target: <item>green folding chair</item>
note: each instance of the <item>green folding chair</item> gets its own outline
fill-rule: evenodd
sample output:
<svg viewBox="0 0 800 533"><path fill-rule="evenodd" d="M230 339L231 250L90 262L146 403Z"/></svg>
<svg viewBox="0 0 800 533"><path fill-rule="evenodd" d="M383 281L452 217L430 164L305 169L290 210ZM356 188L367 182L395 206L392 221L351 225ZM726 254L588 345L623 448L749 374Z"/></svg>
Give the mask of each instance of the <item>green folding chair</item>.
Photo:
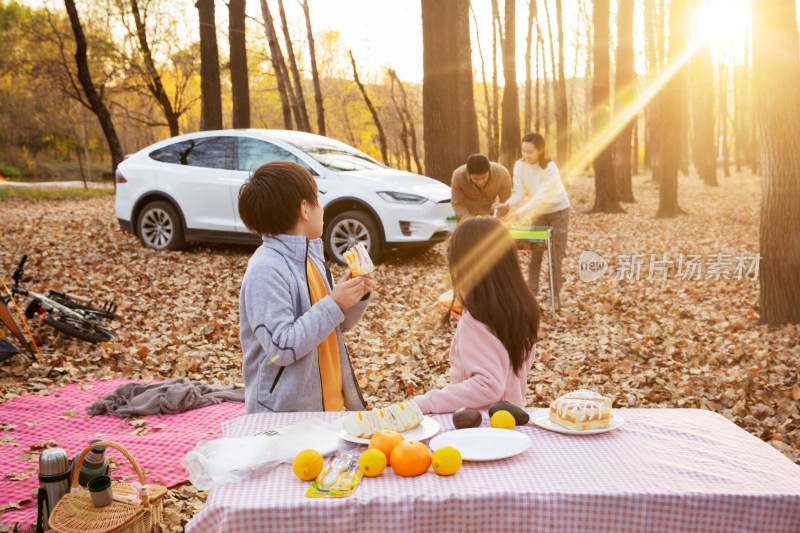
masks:
<svg viewBox="0 0 800 533"><path fill-rule="evenodd" d="M555 302L554 279L552 260L551 244L552 236L551 227L547 226L533 226L529 227L525 227L509 228L510 233L515 240L519 242L536 243L546 243L547 249L550 295L551 309L553 317L556 317Z"/></svg>

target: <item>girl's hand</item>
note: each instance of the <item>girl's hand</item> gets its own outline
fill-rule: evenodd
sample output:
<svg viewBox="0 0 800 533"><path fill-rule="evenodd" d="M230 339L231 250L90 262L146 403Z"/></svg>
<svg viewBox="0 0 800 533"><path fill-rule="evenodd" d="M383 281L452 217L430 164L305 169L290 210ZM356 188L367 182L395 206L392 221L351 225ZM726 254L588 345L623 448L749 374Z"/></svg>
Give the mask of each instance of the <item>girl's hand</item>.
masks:
<svg viewBox="0 0 800 533"><path fill-rule="evenodd" d="M342 283L349 280L353 278L352 271L348 268L346 272L342 278L341 277L339 281L337 284L338 286L338 283Z"/></svg>
<svg viewBox="0 0 800 533"><path fill-rule="evenodd" d="M456 321L460 321L461 317L462 319L462 314L456 311L451 309L450 311L450 315L452 319L453 317Z"/></svg>
<svg viewBox="0 0 800 533"><path fill-rule="evenodd" d="M491 205L493 210L506 209L509 207L508 202L496 202Z"/></svg>
<svg viewBox="0 0 800 533"><path fill-rule="evenodd" d="M368 273L370 274L365 274L359 277L363 278L365 285L365 295L374 289L375 283L374 277L372 273Z"/></svg>

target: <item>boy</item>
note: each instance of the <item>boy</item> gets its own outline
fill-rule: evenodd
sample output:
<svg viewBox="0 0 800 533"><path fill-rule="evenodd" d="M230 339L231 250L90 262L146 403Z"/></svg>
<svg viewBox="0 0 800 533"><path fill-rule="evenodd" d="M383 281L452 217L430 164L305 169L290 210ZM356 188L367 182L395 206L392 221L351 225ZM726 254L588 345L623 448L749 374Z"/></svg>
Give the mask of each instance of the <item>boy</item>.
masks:
<svg viewBox="0 0 800 533"><path fill-rule="evenodd" d="M322 242L323 208L319 205L315 180L305 168L295 163L280 161L263 164L240 189L238 207L241 219L249 229L262 235L263 243L250 258L240 291L240 339L244 355L243 374L245 386L246 413L269 412L363 410L365 406L341 333L352 327L364 313L369 301L374 281L371 275L353 278L349 271L335 287L324 259Z"/></svg>

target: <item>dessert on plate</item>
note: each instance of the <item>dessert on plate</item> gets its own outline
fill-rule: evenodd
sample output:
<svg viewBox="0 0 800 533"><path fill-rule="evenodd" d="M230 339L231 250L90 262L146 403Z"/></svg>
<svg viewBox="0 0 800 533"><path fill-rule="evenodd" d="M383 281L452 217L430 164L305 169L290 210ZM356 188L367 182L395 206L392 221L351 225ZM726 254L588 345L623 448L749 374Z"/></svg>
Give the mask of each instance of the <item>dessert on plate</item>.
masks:
<svg viewBox="0 0 800 533"><path fill-rule="evenodd" d="M565 428L575 430L584 430L606 428L610 426L612 405L612 400L590 390L581 389L561 396L550 403L549 420Z"/></svg>
<svg viewBox="0 0 800 533"><path fill-rule="evenodd" d="M382 409L375 408L370 411L361 411L348 414L342 421L342 427L347 433L356 437L368 439L380 430L391 430L402 432L414 428L422 422L423 416L421 411L414 401L407 401L388 406Z"/></svg>
<svg viewBox="0 0 800 533"><path fill-rule="evenodd" d="M347 262L351 270L353 277L368 274L374 271L374 265L365 246L361 241L344 253L344 258Z"/></svg>

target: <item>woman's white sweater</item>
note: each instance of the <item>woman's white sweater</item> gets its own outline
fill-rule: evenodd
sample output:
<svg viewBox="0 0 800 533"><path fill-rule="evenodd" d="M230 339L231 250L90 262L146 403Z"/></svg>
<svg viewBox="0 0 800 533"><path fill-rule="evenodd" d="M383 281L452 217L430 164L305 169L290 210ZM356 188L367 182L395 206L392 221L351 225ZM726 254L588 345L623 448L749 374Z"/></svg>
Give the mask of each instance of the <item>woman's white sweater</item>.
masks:
<svg viewBox="0 0 800 533"><path fill-rule="evenodd" d="M512 210L521 213L527 213L533 216L552 213L568 208L570 204L566 190L561 180L558 169L554 162L549 162L543 170L539 164L532 165L522 160L518 160L515 164L513 170L513 180L512 195L507 201ZM515 209L513 208L525 198L529 198L522 206Z"/></svg>

